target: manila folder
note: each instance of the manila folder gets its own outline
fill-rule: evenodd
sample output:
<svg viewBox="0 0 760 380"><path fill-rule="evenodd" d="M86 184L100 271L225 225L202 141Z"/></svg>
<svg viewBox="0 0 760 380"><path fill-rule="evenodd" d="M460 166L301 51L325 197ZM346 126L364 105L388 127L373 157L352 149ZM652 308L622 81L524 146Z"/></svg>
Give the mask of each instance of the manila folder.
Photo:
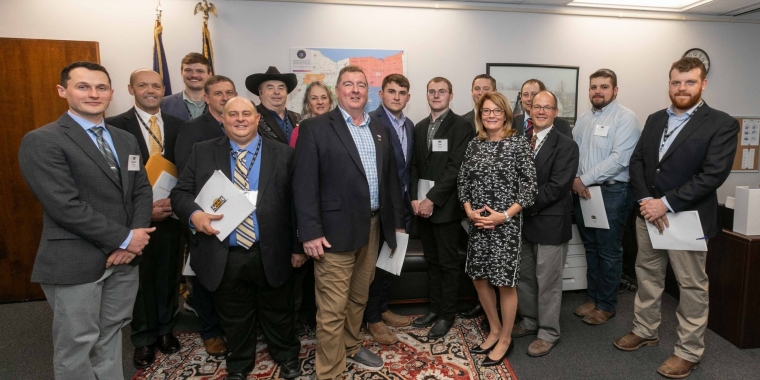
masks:
<svg viewBox="0 0 760 380"><path fill-rule="evenodd" d="M163 172L165 172L174 177L179 179L176 166L171 162L165 158L161 155L154 155L149 158L147 163L145 164L145 168L148 179L151 186L154 186Z"/></svg>

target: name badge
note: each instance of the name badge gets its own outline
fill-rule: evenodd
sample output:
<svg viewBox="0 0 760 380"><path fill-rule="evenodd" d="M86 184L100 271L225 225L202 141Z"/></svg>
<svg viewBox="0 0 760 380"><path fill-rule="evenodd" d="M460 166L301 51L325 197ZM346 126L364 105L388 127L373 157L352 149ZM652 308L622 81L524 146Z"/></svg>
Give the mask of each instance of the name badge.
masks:
<svg viewBox="0 0 760 380"><path fill-rule="evenodd" d="M596 125L594 133L595 136L599 136L606 137L608 134L610 128L609 126L601 125Z"/></svg>
<svg viewBox="0 0 760 380"><path fill-rule="evenodd" d="M128 171L139 171L140 165L140 159L141 159L140 155L129 155L128 160Z"/></svg>
<svg viewBox="0 0 760 380"><path fill-rule="evenodd" d="M255 209L255 208L257 200L258 191L243 191L243 195L254 205L254 211Z"/></svg>
<svg viewBox="0 0 760 380"><path fill-rule="evenodd" d="M448 150L448 139L433 139L432 142L432 152L447 152Z"/></svg>

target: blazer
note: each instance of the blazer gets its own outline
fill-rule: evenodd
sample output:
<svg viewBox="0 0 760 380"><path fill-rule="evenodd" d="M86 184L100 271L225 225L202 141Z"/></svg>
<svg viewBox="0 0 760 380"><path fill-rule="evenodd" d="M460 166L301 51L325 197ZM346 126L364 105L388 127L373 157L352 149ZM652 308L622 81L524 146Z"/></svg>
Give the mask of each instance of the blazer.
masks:
<svg viewBox="0 0 760 380"><path fill-rule="evenodd" d="M412 160L410 176L411 186L411 200L419 200L417 195L419 179L433 180L435 184L425 196L434 203L433 212L429 219L431 223L443 223L457 221L466 216L459 202L457 192L457 180L459 172L468 144L475 136L473 126L462 117L450 110L435 133L434 139L448 139L448 152L432 152L428 149L427 138L430 121L430 117L426 117L415 126L414 150Z"/></svg>
<svg viewBox="0 0 760 380"><path fill-rule="evenodd" d="M473 109L461 116L473 126L473 130L475 127L475 114L474 109Z"/></svg>
<svg viewBox="0 0 760 380"><path fill-rule="evenodd" d="M294 191L299 240L303 242L324 236L331 246L326 252L339 252L352 251L367 245L370 233L371 211L369 185L356 145L339 108L322 115L304 120L300 126L299 138L295 153ZM396 165L389 131L375 119L370 118L369 127L374 139L375 146L380 208L379 213L382 231L390 247L396 248L395 229L405 229L404 212Z"/></svg>
<svg viewBox="0 0 760 380"><path fill-rule="evenodd" d="M187 106L184 101L183 96L183 91L170 95L163 97L161 103L160 107L162 112L173 116L185 122L190 120L189 112ZM208 109L208 106L205 108Z"/></svg>
<svg viewBox="0 0 760 380"><path fill-rule="evenodd" d="M292 252L303 252L295 238L295 223L292 212L293 149L286 145L263 139L260 156L261 162L256 210L258 224L261 255L267 281L273 287L278 287L285 283L292 274L291 257ZM180 219L186 223L194 212L202 209L193 201L215 170L219 170L232 181L230 162L230 143L226 136L196 144L185 168L170 196L172 207ZM191 249L191 266L202 285L212 292L217 289L223 277L229 249L229 236L221 242L216 236L196 233L196 240Z"/></svg>
<svg viewBox="0 0 760 380"><path fill-rule="evenodd" d="M659 160L659 149L668 118L667 112L663 110L651 114L646 121L642 134L632 155L629 168L632 190L636 201L649 197L656 198L665 197L675 213L691 209L698 211L704 235L708 237L714 237L719 233L717 189L724 183L731 171L736 150L739 125L736 119L723 112L710 108L705 102L683 127L661 160Z"/></svg>
<svg viewBox="0 0 760 380"><path fill-rule="evenodd" d="M258 133L262 136L282 143L287 145L291 142L286 137L280 126L271 111L269 110L260 103L256 108L258 113L261 114L258 127ZM293 128L297 127L301 121L301 115L293 111L287 110L287 115Z"/></svg>
<svg viewBox="0 0 760 380"><path fill-rule="evenodd" d="M558 245L563 244L572 238L572 224L571 211L572 207L571 192L572 183L576 175L579 162L579 148L574 141L556 130L552 130L547 136L545 141L535 157L538 191L534 204L523 210L523 236L528 242L536 244Z"/></svg>
<svg viewBox="0 0 760 380"><path fill-rule="evenodd" d="M572 131L568 122L563 118L557 116L554 120L553 129L559 132L573 140ZM525 130L524 126L525 118L525 114L514 115L513 122L513 128L516 129L518 136L525 136Z"/></svg>
<svg viewBox="0 0 760 380"><path fill-rule="evenodd" d="M190 156L193 147L196 143L216 138L226 136L223 128L217 120L209 113L205 113L200 116L192 120L182 124L175 144L174 151L175 162L177 166L178 173L181 175L184 168Z"/></svg>
<svg viewBox="0 0 760 380"><path fill-rule="evenodd" d="M141 153L143 164L147 163L150 156L149 148L143 136L144 127L137 118L134 106L127 112L112 117L106 118L106 123L113 126L128 132L136 138ZM163 123L163 142L164 146L163 157L172 163L176 163L175 158L175 144L180 130L180 126L184 121L167 113L161 112L161 116ZM148 126L148 120L144 120Z"/></svg>
<svg viewBox="0 0 760 380"><path fill-rule="evenodd" d="M58 120L25 134L19 150L19 161L23 177L43 207L43 228L31 279L32 282L67 285L95 282L104 274L107 257L124 242L132 229L149 227L152 209L152 190L142 165L135 171L127 171L129 156L141 154L136 139L128 133L117 128L107 125L119 161L120 175L116 176L107 163L101 152L85 130L65 112ZM130 265L138 265L139 255Z"/></svg>

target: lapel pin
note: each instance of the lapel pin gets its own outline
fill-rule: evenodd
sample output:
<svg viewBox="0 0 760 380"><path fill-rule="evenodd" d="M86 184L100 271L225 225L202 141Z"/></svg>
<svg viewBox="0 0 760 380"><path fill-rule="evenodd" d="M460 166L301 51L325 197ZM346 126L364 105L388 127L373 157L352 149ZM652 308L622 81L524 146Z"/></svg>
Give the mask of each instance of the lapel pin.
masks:
<svg viewBox="0 0 760 380"><path fill-rule="evenodd" d="M379 143L380 142L383 141L381 139L381 135L377 135Z"/></svg>

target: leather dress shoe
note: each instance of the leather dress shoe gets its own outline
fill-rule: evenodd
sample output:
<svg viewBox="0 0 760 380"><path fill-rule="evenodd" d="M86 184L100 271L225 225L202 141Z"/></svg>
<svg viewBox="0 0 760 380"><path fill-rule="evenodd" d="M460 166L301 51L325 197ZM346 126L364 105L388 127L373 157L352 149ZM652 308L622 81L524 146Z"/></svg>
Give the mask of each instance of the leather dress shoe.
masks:
<svg viewBox="0 0 760 380"><path fill-rule="evenodd" d="M484 311L481 304L478 303L478 304L471 309L461 313L460 315L464 318L466 319L470 319L475 318L485 313L484 312Z"/></svg>
<svg viewBox="0 0 760 380"><path fill-rule="evenodd" d="M293 379L301 375L300 362L298 358L294 358L281 363L280 364L280 376L286 379Z"/></svg>
<svg viewBox="0 0 760 380"><path fill-rule="evenodd" d="M624 351L634 351L644 346L654 346L658 345L659 337L651 339L642 338L632 332L630 332L625 335L617 339L612 344L617 348Z"/></svg>
<svg viewBox="0 0 760 380"><path fill-rule="evenodd" d="M591 325L596 326L604 324L611 318L615 317L616 313L614 312L608 312L598 309L594 309L585 316L582 320L585 323Z"/></svg>
<svg viewBox="0 0 760 380"><path fill-rule="evenodd" d="M246 374L242 373L229 373L225 380L246 380Z"/></svg>
<svg viewBox="0 0 760 380"><path fill-rule="evenodd" d="M411 323L415 327L426 327L432 325L438 318L438 314L431 312L429 312L425 315L417 318Z"/></svg>
<svg viewBox="0 0 760 380"><path fill-rule="evenodd" d="M141 369L146 368L150 366L154 362L155 358L155 345L150 345L142 347L136 347L134 351L133 359L133 363L136 369Z"/></svg>
<svg viewBox="0 0 760 380"><path fill-rule="evenodd" d="M158 337L157 346L160 351L165 354L169 354L177 352L181 349L181 345L177 338L173 336L174 335L170 333Z"/></svg>
<svg viewBox="0 0 760 380"><path fill-rule="evenodd" d="M679 357L673 354L658 368L657 372L664 377L675 379L682 379L688 377L691 372L699 367L699 362L692 362Z"/></svg>
<svg viewBox="0 0 760 380"><path fill-rule="evenodd" d="M412 321L411 317L399 315L394 313L390 310L386 310L388 311L381 313L381 318L385 325L392 327L404 327L410 325Z"/></svg>
<svg viewBox="0 0 760 380"><path fill-rule="evenodd" d="M500 359L496 360L490 358L490 356L487 356L481 365L484 367L494 366L502 363L504 359L508 356L514 348L514 340L511 340L508 348Z"/></svg>
<svg viewBox="0 0 760 380"><path fill-rule="evenodd" d="M451 320L447 320L439 318L428 332L427 337L430 339L438 339L446 335L453 325L454 323L453 319Z"/></svg>
<svg viewBox="0 0 760 380"><path fill-rule="evenodd" d="M216 337L204 340L204 346L206 351L209 355L216 356L223 356L227 355L228 351L225 340L218 336Z"/></svg>
<svg viewBox="0 0 760 380"><path fill-rule="evenodd" d="M594 302L589 301L576 308L574 311L574 314L581 317L585 317L587 315L596 308L596 306Z"/></svg>
<svg viewBox="0 0 760 380"><path fill-rule="evenodd" d="M498 339L494 344L487 348L482 348L482 343L478 345L472 347L468 350L473 354L480 355L484 354L488 354L494 348L498 342Z"/></svg>

